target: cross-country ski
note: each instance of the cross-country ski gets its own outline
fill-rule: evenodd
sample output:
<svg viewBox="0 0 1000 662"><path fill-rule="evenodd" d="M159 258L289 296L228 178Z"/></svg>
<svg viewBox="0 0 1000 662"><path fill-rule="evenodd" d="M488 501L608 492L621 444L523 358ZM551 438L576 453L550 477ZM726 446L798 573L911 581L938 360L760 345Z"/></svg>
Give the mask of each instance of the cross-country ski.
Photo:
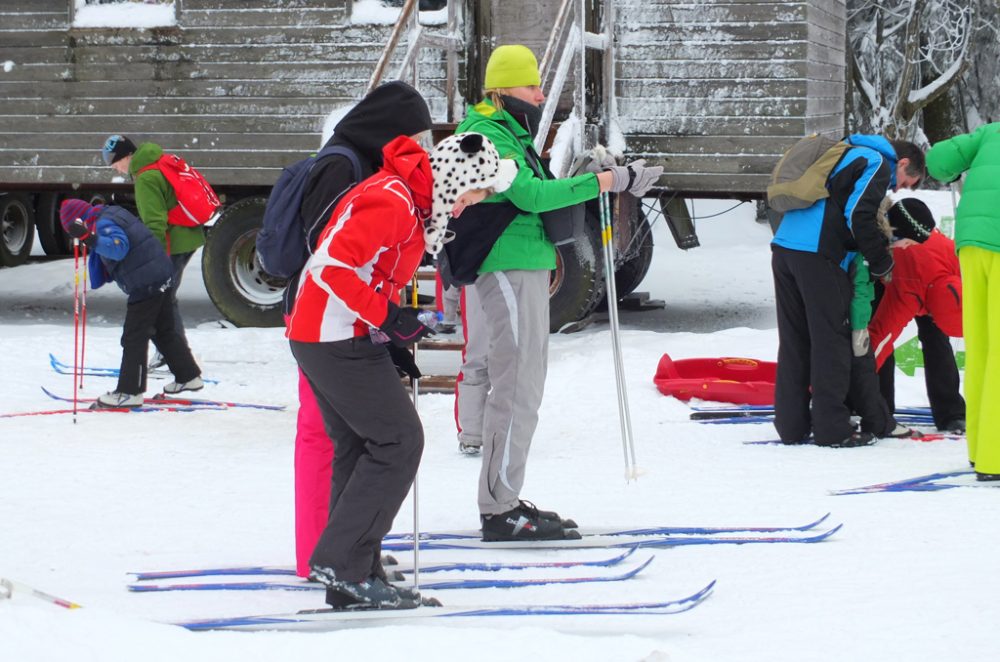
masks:
<svg viewBox="0 0 1000 662"><path fill-rule="evenodd" d="M652 563L654 557L650 557L630 570L614 575L597 575L578 577L518 578L458 578L450 580L446 579L420 583L420 590L442 590L496 588L517 588L555 584L575 584L625 581L635 577ZM268 581L234 582L156 584L141 583L128 585L128 591L139 593L157 593L175 591L253 591L270 590L293 591L321 591L326 588L317 582L301 581L293 583Z"/></svg>
<svg viewBox="0 0 1000 662"><path fill-rule="evenodd" d="M352 623L371 621L391 621L430 618L465 618L511 616L655 616L683 613L699 605L710 596L715 585L715 580L697 592L684 598L657 602L610 604L491 606L430 606L407 610L358 610L354 611L320 610L306 610L294 613L226 618L181 622L176 624L191 630L286 630L319 631L338 629Z"/></svg>
<svg viewBox="0 0 1000 662"><path fill-rule="evenodd" d="M469 561L457 561L441 562L425 561L419 568L420 573L456 572L480 571L491 572L545 568L595 567L611 567L617 565L637 552L639 548L632 548L611 557L592 560L576 560L496 563ZM184 570L129 572L136 581L145 581L212 576L296 575L296 570L289 566L235 566ZM404 573L413 573L413 562L402 562L386 567Z"/></svg>

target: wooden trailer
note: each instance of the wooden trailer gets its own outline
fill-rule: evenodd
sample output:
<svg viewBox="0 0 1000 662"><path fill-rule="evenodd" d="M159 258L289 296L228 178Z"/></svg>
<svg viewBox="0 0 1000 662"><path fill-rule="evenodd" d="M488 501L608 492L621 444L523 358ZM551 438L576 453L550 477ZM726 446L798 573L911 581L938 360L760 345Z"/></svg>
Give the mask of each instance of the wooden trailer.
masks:
<svg viewBox="0 0 1000 662"><path fill-rule="evenodd" d="M557 122L579 104L570 88L583 82L587 140L621 141L627 158L643 157L666 168L651 203L662 205L681 248L698 245L683 197L760 198L776 157L798 137L810 132L843 133L845 82L845 0L787 2L695 0L541 0L527 4L494 0L450 0L450 9L420 13L423 49L409 54L406 34L414 35L413 25L400 25L400 48L387 53L395 25L379 20L370 0L356 6L354 0L174 0L170 24L153 27L81 27L74 0L4 0L0 5L0 217L3 223L0 264L17 265L27 257L36 228L45 251L56 255L68 248L55 215L62 197L98 195L128 204L130 187L101 162L100 148L106 135L122 133L138 141L152 141L184 157L206 175L224 199L227 211L211 230L203 261L207 290L222 313L239 325L278 324L282 284L263 273L253 254L254 238L268 190L282 168L318 148L325 120L332 111L363 96L381 57L386 59L385 78L416 75L416 82L443 127L460 118L462 101L478 101L485 61L494 45L525 42L542 57L560 12L573 11L584 18L588 50L585 74L574 65L556 111ZM560 267L553 280L553 329L586 315L600 301L604 272L593 237L560 248ZM620 204L616 281L622 296L639 283L653 253L643 213L625 213L631 206ZM552 61L558 60L565 40L553 44Z"/></svg>

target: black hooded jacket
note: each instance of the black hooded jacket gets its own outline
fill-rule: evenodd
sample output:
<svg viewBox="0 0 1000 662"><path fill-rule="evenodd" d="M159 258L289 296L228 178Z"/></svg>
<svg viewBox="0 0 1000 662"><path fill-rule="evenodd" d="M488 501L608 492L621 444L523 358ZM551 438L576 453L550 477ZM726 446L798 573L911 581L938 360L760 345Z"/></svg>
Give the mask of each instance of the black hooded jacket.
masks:
<svg viewBox="0 0 1000 662"><path fill-rule="evenodd" d="M393 81L380 86L364 98L339 121L325 147L336 145L344 146L354 151L360 161L363 178L368 178L381 166L383 146L400 135L412 135L431 129L431 120L429 110L424 100L414 88L401 81ZM311 172L304 193L301 214L308 228L321 216L328 218L340 196L355 183L352 165L346 157L335 155L321 161Z"/></svg>
<svg viewBox="0 0 1000 662"><path fill-rule="evenodd" d="M378 87L365 97L338 122L331 137L323 147L337 145L349 148L356 154L360 163L362 180L369 177L382 166L382 147L400 135L413 135L431 129L431 117L425 101L413 87L401 81L392 81ZM338 155L333 155L320 161L311 171L304 190L300 213L307 227L312 227L319 218L324 217L317 227L324 227L341 196L356 184L353 166L348 158ZM290 314L298 282L297 274L286 286L284 301L284 313Z"/></svg>

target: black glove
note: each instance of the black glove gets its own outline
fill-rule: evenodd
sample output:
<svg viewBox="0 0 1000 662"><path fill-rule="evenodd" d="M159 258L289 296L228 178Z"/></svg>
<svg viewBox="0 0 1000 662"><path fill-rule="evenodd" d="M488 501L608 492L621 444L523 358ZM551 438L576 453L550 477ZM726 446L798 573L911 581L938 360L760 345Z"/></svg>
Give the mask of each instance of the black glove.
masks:
<svg viewBox="0 0 1000 662"><path fill-rule="evenodd" d="M379 329L385 333L393 344L399 347L408 347L424 337L435 334L434 330L420 322L417 316L419 309L408 307L402 308L389 301L387 317Z"/></svg>
<svg viewBox="0 0 1000 662"><path fill-rule="evenodd" d="M76 219L66 227L67 233L72 237L78 240L86 245L88 249L93 249L96 243L96 236L89 230L84 222L80 219Z"/></svg>
<svg viewBox="0 0 1000 662"><path fill-rule="evenodd" d="M413 354L405 348L389 343L385 345L388 351L394 365L399 373L400 377L408 376L408 377L419 380L422 374L414 360Z"/></svg>

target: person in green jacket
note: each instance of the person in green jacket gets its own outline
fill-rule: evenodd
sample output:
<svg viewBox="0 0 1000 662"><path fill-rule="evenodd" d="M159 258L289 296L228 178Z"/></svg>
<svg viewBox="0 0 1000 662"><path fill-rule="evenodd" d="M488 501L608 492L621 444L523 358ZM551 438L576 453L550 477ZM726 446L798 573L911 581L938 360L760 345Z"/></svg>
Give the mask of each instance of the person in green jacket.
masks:
<svg viewBox="0 0 1000 662"><path fill-rule="evenodd" d="M128 137L113 134L106 141L101 153L106 164L123 176L131 176L134 181L135 198L139 217L164 247L174 266L174 275L170 293L176 328L186 337L177 299L177 292L181 282L183 272L196 250L205 244L205 235L202 227L188 227L167 223L168 212L177 205L177 199L172 187L161 172L154 168L140 172L144 168L154 164L165 154L160 146L150 142L143 143L137 147ZM163 363L162 356L158 352L149 369L160 367Z"/></svg>
<svg viewBox="0 0 1000 662"><path fill-rule="evenodd" d="M604 192L628 192L641 197L662 174L662 167L644 167L640 160L623 167L607 163L607 169L560 180L550 179L538 165L533 143L545 97L540 88L540 77L535 55L523 45L505 45L492 52L485 71L486 99L471 108L455 132L480 132L492 141L502 158L515 160L519 169L510 188L479 205L510 221L481 265L467 301L468 342L473 351L465 357L457 399L461 443L468 446L482 445L482 462L478 498L484 540L559 539L575 524L550 511L541 511L519 498L529 449L538 419L546 372L549 325L549 274L556 266L556 249L546 234L540 214L595 199Z"/></svg>
<svg viewBox="0 0 1000 662"><path fill-rule="evenodd" d="M980 126L976 131L936 143L926 155L928 174L943 182L951 182L966 173L961 199L956 211L955 240L960 264L963 293L963 326L966 351L964 389L966 401L966 429L969 460L976 470L977 479L983 481L1000 481L1000 318L1000 122Z"/></svg>

